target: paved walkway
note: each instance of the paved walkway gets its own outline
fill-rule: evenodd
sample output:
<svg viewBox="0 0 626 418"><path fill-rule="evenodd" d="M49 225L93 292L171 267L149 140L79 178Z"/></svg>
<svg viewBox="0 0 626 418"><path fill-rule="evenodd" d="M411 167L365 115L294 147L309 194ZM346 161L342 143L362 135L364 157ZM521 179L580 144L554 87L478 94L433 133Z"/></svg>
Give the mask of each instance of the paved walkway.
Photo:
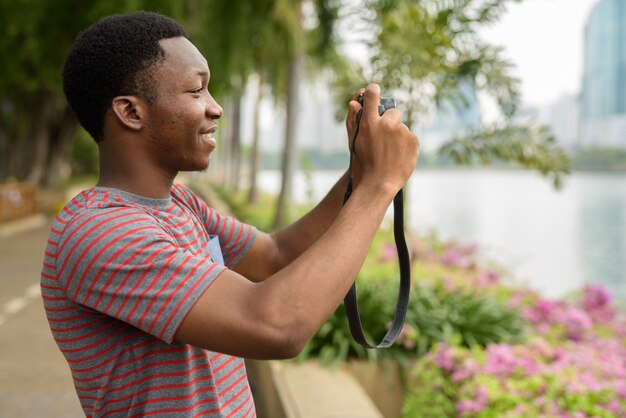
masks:
<svg viewBox="0 0 626 418"><path fill-rule="evenodd" d="M53 418L84 417L74 390L68 367L52 338L44 312L39 293L39 276L43 254L49 230L49 221L42 217L36 217L6 226L0 226L0 418L40 417Z"/></svg>

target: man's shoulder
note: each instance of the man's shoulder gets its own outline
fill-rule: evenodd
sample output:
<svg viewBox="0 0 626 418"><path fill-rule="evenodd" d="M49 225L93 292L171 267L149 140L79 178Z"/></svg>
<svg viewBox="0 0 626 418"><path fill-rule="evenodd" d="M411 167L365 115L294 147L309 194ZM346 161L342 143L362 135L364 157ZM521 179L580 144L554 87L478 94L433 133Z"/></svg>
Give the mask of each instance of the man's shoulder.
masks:
<svg viewBox="0 0 626 418"><path fill-rule="evenodd" d="M95 188L86 189L79 193L66 203L57 215L55 219L54 226L58 232L66 230L68 226L79 224L85 226L95 222L100 223L112 217L132 217L136 220L143 216L151 217L145 208L131 201L125 199L105 188Z"/></svg>
<svg viewBox="0 0 626 418"><path fill-rule="evenodd" d="M58 215L73 217L87 213L96 211L104 214L118 208L138 209L141 206L133 202L125 199L111 190L106 188L93 187L93 188L86 189L79 193L70 200L66 204Z"/></svg>
<svg viewBox="0 0 626 418"><path fill-rule="evenodd" d="M184 201L190 200L194 201L201 200L193 190L189 187L181 183L174 183L171 189L170 194L174 199L181 200L186 200Z"/></svg>
<svg viewBox="0 0 626 418"><path fill-rule="evenodd" d="M209 209L203 199L199 196L189 187L183 184L179 183L174 183L171 190L170 194L173 199L182 203L190 209L199 214Z"/></svg>

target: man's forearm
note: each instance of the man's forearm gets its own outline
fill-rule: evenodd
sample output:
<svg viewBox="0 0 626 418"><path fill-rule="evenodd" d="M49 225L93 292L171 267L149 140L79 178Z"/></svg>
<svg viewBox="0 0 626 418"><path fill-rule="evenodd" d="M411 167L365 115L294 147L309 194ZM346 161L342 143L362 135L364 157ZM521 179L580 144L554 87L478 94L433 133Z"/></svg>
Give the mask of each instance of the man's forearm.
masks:
<svg viewBox="0 0 626 418"><path fill-rule="evenodd" d="M321 236L296 260L261 284L262 290L258 298L276 314L273 323L283 323L280 328L287 329L294 338L301 342L307 341L333 312L341 301L358 273L367 254L371 242L393 197L389 191L378 188L366 188L355 191L352 197Z"/></svg>
<svg viewBox="0 0 626 418"><path fill-rule="evenodd" d="M337 216L343 205L343 200L347 185L347 180L348 176L345 172L319 204L299 220L273 234L281 256L281 267L285 266L294 260L318 240L328 229Z"/></svg>

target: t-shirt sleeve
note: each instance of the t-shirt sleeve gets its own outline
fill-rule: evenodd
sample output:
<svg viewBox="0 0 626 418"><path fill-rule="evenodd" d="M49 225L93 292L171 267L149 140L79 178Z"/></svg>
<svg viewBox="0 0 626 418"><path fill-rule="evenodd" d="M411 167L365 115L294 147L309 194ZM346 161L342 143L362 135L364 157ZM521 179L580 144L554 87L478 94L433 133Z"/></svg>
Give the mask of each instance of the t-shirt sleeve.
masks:
<svg viewBox="0 0 626 418"><path fill-rule="evenodd" d="M210 235L214 235L218 237L222 252L225 265L231 269L243 257L253 244L257 231L255 227L241 222L231 216L222 215L208 206L207 204L188 188L179 184L175 190L175 194L189 206L192 210L196 212L203 222L206 229Z"/></svg>
<svg viewBox="0 0 626 418"><path fill-rule="evenodd" d="M211 261L208 257L180 248L174 239L153 217L137 209L124 207L87 212L66 225L64 233L58 247L57 267L58 277L68 298L85 307L122 320L170 344L180 324L195 302L225 267ZM245 250L245 245L237 244L235 240L226 239L229 244L227 254L234 261ZM228 235L240 233L241 228L227 223L224 232Z"/></svg>

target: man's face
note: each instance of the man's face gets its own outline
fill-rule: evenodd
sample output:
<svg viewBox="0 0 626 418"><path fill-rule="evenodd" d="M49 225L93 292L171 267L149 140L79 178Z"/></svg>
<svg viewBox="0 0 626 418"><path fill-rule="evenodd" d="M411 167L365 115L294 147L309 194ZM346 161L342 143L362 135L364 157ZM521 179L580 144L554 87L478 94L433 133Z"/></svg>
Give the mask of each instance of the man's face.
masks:
<svg viewBox="0 0 626 418"><path fill-rule="evenodd" d="M155 99L148 107L146 122L146 144L154 160L160 167L173 172L202 170L208 167L211 153L216 145L213 135L217 127L216 121L222 114L222 110L207 90L210 74L206 60L193 44L184 37L160 40L160 44L165 53L164 61L156 65L153 74Z"/></svg>

